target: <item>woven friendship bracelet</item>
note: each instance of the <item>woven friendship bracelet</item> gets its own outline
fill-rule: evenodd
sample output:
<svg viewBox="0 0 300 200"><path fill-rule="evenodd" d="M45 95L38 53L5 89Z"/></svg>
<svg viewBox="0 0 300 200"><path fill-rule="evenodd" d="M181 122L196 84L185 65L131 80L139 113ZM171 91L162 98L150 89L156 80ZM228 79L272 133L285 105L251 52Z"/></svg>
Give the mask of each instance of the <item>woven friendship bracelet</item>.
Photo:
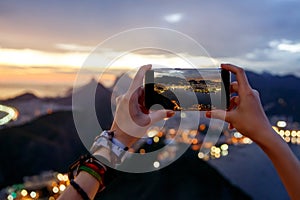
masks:
<svg viewBox="0 0 300 200"><path fill-rule="evenodd" d="M102 184L103 186L102 178L100 174L98 173L93 169L87 166L80 166L78 170L80 173L80 171L84 171L88 173L98 180L101 186Z"/></svg>

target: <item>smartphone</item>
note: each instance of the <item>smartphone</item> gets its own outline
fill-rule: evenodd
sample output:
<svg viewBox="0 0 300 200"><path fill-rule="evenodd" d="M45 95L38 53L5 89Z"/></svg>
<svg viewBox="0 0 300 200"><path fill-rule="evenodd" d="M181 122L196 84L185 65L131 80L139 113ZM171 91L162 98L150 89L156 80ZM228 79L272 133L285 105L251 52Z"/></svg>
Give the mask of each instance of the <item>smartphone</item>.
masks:
<svg viewBox="0 0 300 200"><path fill-rule="evenodd" d="M214 109L222 109L226 110L229 106L230 96L230 72L220 68L193 69L179 68L160 68L158 69L153 69L146 72L144 83L145 95L145 107L150 110L167 109L178 111L206 111Z"/></svg>

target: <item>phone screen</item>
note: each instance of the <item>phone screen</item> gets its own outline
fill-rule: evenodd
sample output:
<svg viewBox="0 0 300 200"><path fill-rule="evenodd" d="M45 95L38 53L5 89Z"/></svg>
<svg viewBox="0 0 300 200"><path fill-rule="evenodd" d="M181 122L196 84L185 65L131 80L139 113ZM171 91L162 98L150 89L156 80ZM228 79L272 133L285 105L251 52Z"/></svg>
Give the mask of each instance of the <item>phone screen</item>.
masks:
<svg viewBox="0 0 300 200"><path fill-rule="evenodd" d="M229 105L229 97L230 75L229 71L220 68L204 69L181 69L162 68L158 69L153 69L146 72L145 81L145 105L147 109L155 110L160 109L168 109L176 111L205 111L215 109L227 109Z"/></svg>

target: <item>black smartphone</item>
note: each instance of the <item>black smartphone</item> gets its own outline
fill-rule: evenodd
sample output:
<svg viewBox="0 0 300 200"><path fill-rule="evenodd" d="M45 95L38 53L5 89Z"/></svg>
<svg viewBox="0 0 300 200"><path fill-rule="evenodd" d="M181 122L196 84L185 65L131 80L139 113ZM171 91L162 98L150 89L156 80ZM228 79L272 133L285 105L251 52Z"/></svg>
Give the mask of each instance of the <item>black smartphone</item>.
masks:
<svg viewBox="0 0 300 200"><path fill-rule="evenodd" d="M145 107L150 110L167 109L178 111L206 111L214 109L222 109L226 110L229 106L230 96L230 72L220 68L193 69L179 68L160 68L158 69L153 69L146 72L144 84L145 94Z"/></svg>

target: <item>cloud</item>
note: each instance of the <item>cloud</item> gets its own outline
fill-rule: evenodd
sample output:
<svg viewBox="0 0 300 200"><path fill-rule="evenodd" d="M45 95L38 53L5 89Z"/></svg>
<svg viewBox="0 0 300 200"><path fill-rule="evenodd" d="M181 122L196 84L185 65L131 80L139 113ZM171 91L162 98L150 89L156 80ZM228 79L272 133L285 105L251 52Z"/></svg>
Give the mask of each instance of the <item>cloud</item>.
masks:
<svg viewBox="0 0 300 200"><path fill-rule="evenodd" d="M164 18L167 22L172 23L176 23L180 21L181 21L181 20L183 16L181 13L173 13L175 14L166 15Z"/></svg>
<svg viewBox="0 0 300 200"><path fill-rule="evenodd" d="M25 66L32 67L36 66L55 67L80 67L84 61L87 56L87 53L79 53L73 52L69 53L49 52L31 49L12 49L2 48L0 51L0 65L15 66Z"/></svg>
<svg viewBox="0 0 300 200"><path fill-rule="evenodd" d="M155 26L174 29L190 36L198 42L214 57L222 58L244 64L249 67L255 65L255 69L264 70L277 70L281 72L289 70L291 74L297 67L298 56L293 54L299 54L300 28L299 24L300 18L300 1L294 0L251 0L246 1L234 0L229 2L225 1L202 1L190 0L186 1L176 0L171 2L158 0L148 1L143 0L135 2L128 0L111 1L107 0L99 1L39 1L29 0L25 2L8 1L0 3L1 26L0 41L2 48L7 50L19 48L19 53L14 53L12 57L4 58L0 57L0 61L11 59L14 65L22 65L21 61L24 61L23 65L30 63L35 65L48 66L56 64L61 65L78 66L80 61L84 60L84 55L96 45L113 35L125 30L138 27ZM118 43L118 50L126 48L127 42ZM38 54L42 59L28 61L32 56ZM278 41L277 47L269 46L270 41ZM151 38L151 35L139 35L140 38ZM282 41L282 38L288 38L290 42ZM175 45L180 46L174 41L170 41ZM109 59L115 57L110 53ZM144 51L147 55L152 53ZM19 59L14 58L20 55ZM53 46L48 44L58 44ZM42 50L37 53L37 49Z"/></svg>
<svg viewBox="0 0 300 200"><path fill-rule="evenodd" d="M246 69L254 71L259 72L267 71L273 74L277 74L281 75L292 74L300 77L300 55L299 42L283 39L279 40L274 40L270 41L268 46L264 48L258 48L250 52L238 57L233 57L219 58L220 61L226 62L230 62L241 66L246 68Z"/></svg>
<svg viewBox="0 0 300 200"><path fill-rule="evenodd" d="M73 44L57 43L59 44L55 44L55 46L57 49L69 51L82 52L88 52L92 51L95 47L96 46L86 46L78 44Z"/></svg>
<svg viewBox="0 0 300 200"><path fill-rule="evenodd" d="M299 53L300 51L300 43L293 42L289 40L284 39L280 41L275 40L270 42L270 46L277 49L282 51L286 51L292 53Z"/></svg>

